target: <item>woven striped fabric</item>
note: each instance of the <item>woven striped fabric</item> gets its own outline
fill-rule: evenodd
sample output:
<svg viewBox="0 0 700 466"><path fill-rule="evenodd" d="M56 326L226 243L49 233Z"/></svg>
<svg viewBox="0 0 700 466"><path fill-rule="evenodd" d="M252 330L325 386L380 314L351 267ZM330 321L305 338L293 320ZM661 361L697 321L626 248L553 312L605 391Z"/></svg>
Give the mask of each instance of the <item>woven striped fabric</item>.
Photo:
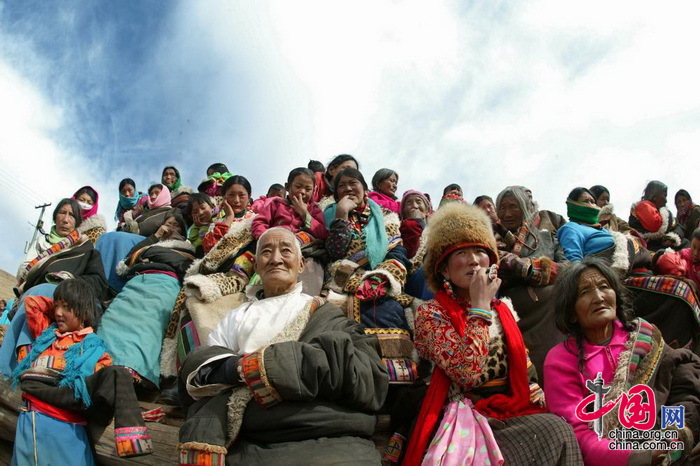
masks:
<svg viewBox="0 0 700 466"><path fill-rule="evenodd" d="M693 311L697 322L700 324L700 308L695 295L689 286L683 281L671 277L659 276L644 276L640 277L630 277L624 280L624 285L628 287L658 293L675 297L681 299L689 305Z"/></svg>
<svg viewBox="0 0 700 466"><path fill-rule="evenodd" d="M146 427L133 427L115 428L114 432L116 449L118 456L123 457L139 456L149 454L153 452L153 447L151 438Z"/></svg>
<svg viewBox="0 0 700 466"><path fill-rule="evenodd" d="M77 242L80 238L80 232L77 230L75 230L72 232L62 240L57 243L52 245L51 247L44 251L31 261L29 263L25 268L26 271L29 271L32 267L45 258L55 254L65 249L69 248Z"/></svg>
<svg viewBox="0 0 700 466"><path fill-rule="evenodd" d="M652 339L653 325L642 319L638 319L639 325L637 336L631 355L628 374L628 383L632 382L631 377L635 374L639 363L650 351L652 347Z"/></svg>

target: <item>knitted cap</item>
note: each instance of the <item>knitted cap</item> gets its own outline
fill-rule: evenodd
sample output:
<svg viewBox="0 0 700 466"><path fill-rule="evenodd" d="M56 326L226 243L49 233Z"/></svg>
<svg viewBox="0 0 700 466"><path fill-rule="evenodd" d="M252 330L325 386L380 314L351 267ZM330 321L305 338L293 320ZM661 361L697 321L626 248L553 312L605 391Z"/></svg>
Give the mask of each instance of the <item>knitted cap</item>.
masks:
<svg viewBox="0 0 700 466"><path fill-rule="evenodd" d="M480 247L486 250L490 260L490 264L498 264L498 255L496 242L492 230L491 223L485 212L478 207L457 202L452 202L441 207L431 218L428 226L427 251L424 268L429 287L434 291L440 290L443 280L439 268L453 251L469 247Z"/></svg>
<svg viewBox="0 0 700 466"><path fill-rule="evenodd" d="M432 203L424 193L416 190L407 190L403 195L401 200L401 204L399 214L400 218L403 219L403 210L404 204L408 198L408 197L413 196L417 196L421 198L426 206L428 216L432 215L433 212Z"/></svg>

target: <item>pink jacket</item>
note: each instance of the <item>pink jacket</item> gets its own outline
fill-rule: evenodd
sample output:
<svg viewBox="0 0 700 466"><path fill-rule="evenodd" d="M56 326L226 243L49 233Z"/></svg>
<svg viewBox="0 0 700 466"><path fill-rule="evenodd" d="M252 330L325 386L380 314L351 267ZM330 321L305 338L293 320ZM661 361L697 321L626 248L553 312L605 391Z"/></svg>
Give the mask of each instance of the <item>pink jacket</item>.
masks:
<svg viewBox="0 0 700 466"><path fill-rule="evenodd" d="M252 235L254 239L258 239L267 229L278 226L286 228L295 233L303 230L309 233L317 239L325 239L328 235L323 214L315 203L310 202L307 206L310 216L310 222L308 226L305 219L301 219L286 199L276 197L270 199L262 208L252 222Z"/></svg>
<svg viewBox="0 0 700 466"><path fill-rule="evenodd" d="M577 404L592 393L586 388L586 380L593 380L600 371L607 386L612 382L619 358L629 337L629 332L623 328L621 323L616 320L612 339L607 346L591 345L584 341L583 345L584 375L578 371L578 351L573 337L551 349L546 358L544 366L545 397L548 409L553 413L563 417L572 427L579 443L585 464L596 465L601 464L627 466L631 450L609 450L608 445L613 441L606 438L599 440L597 435L588 424L578 419L575 414Z"/></svg>
<svg viewBox="0 0 700 466"><path fill-rule="evenodd" d="M700 264L693 263L692 258L692 252L690 248L686 248L679 251L681 259L686 263L686 277L690 279L696 283L700 288Z"/></svg>
<svg viewBox="0 0 700 466"><path fill-rule="evenodd" d="M399 214L401 205L400 201L393 199L389 196L385 194L378 191L372 191L368 193L368 197L374 201L381 206L395 213Z"/></svg>

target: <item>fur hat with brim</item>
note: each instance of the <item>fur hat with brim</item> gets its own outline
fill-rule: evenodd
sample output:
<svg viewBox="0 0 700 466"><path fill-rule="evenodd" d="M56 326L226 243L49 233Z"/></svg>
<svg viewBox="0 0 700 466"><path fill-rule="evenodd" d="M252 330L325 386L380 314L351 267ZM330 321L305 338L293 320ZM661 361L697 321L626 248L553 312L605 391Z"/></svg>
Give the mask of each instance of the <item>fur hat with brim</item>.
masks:
<svg viewBox="0 0 700 466"><path fill-rule="evenodd" d="M436 292L442 288L443 277L439 270L452 252L468 247L481 247L486 251L490 259L490 264L498 264L497 246L492 230L491 223L486 213L475 206L454 202L443 206L431 217L428 227L427 250L426 258L424 262L424 271L427 277L429 288Z"/></svg>

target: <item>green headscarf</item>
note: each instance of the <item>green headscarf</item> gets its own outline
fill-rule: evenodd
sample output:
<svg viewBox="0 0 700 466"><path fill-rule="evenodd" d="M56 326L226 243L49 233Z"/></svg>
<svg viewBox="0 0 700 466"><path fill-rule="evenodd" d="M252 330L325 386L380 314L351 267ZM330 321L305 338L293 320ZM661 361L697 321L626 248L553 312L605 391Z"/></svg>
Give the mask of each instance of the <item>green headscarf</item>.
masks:
<svg viewBox="0 0 700 466"><path fill-rule="evenodd" d="M571 199L566 199L567 213L570 221L592 225L595 225L599 223L598 217L601 209L595 205L591 205L587 203L578 202Z"/></svg>

